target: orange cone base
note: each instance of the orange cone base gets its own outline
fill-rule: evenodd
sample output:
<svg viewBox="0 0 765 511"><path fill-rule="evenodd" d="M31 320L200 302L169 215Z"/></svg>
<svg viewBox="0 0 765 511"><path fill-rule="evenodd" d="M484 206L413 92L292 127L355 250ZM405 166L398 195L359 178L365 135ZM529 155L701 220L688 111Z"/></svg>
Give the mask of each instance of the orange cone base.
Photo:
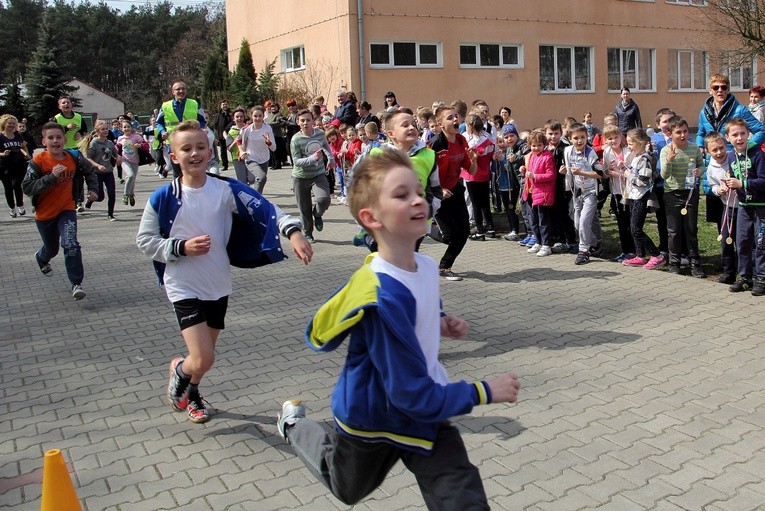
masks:
<svg viewBox="0 0 765 511"><path fill-rule="evenodd" d="M65 463L63 455L59 449L52 449L45 453L44 460L42 486L42 498L41 511L82 511L75 489Z"/></svg>

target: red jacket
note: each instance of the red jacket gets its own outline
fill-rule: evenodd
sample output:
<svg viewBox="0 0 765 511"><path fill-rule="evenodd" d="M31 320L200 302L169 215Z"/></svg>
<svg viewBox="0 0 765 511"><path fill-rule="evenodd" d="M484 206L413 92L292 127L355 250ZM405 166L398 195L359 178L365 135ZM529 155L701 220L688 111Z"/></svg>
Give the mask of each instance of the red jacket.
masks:
<svg viewBox="0 0 765 511"><path fill-rule="evenodd" d="M530 153L529 162L527 168L527 183L531 180L531 186L532 202L533 206L553 206L555 198L555 187L557 174L552 153L547 150L537 155ZM533 179L529 180L529 172L533 173Z"/></svg>

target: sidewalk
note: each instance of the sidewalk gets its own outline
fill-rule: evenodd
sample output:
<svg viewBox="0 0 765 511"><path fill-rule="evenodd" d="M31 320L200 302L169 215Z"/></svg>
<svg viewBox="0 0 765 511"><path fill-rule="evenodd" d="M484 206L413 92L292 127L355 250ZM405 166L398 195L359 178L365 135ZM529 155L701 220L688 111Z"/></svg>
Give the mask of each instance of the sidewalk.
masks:
<svg viewBox="0 0 765 511"><path fill-rule="evenodd" d="M32 255L40 243L33 219L0 217L0 281L2 288L0 326L0 509L39 510L41 486L34 477L48 449L62 448L84 511L347 509L313 478L276 433L275 416L283 399L296 396L305 400L312 418L330 419L330 393L345 356L343 347L330 354L314 354L301 339L308 318L362 261L367 252L350 244L357 230L346 207L333 204L317 237L314 261L306 268L294 258L259 270L233 270L234 285L226 325L218 344L216 364L203 383L202 394L218 411L208 424L194 425L170 410L164 398L168 362L183 346L170 304L155 283L151 263L136 249L134 239L143 207L152 190L163 183L143 166L136 187L137 207L117 205L116 222L107 222L104 202L78 218L86 272L84 301L73 302L60 253L49 278L40 274ZM442 342L443 361L454 379L481 379L512 370L523 384L518 404L481 406L457 420L473 463L479 466L493 510L753 510L765 508L765 371L764 298L729 293L725 285L593 259L591 264L575 267L571 254L536 258L514 243L495 239L469 243L453 268L466 280L442 283L444 309L464 317L472 325L467 340ZM380 489L352 509L385 511L425 509L414 478L399 463ZM265 195L290 213L296 213L287 169L270 172ZM421 251L439 260L444 246L426 240Z"/></svg>

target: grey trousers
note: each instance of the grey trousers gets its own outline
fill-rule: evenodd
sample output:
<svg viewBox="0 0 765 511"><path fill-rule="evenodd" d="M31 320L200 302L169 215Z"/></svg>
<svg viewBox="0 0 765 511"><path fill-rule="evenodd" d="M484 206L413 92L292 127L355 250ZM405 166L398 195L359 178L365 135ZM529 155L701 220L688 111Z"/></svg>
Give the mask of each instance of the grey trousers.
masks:
<svg viewBox="0 0 765 511"><path fill-rule="evenodd" d="M431 511L480 511L490 510L478 469L470 463L460 432L447 421L440 425L433 452L427 456L400 448L387 443L362 441L344 436L333 431L328 433L321 425L309 419L301 419L288 432L288 438L298 456L314 476L326 486L343 504L354 505L380 486L388 473L398 460L402 461L408 470L414 474L427 507Z"/></svg>
<svg viewBox="0 0 765 511"><path fill-rule="evenodd" d="M293 177L293 189L303 225L304 233L309 235L313 235L314 225L314 217L321 217L329 207L331 202L329 190L329 184L326 175L323 174L313 178L299 178ZM313 191L314 200L310 197Z"/></svg>

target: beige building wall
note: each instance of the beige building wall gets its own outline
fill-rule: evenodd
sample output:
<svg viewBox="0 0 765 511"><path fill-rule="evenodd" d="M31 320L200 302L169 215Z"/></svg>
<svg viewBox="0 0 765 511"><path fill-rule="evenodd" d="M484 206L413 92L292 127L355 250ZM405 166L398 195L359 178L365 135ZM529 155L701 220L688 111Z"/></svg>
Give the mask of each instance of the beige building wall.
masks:
<svg viewBox="0 0 765 511"><path fill-rule="evenodd" d="M607 48L653 49L652 69L654 88L649 91L633 91L633 98L640 107L645 125L652 124L656 109L669 105L696 126L699 111L706 96L706 77L722 69L716 56L719 48L735 49L735 42L717 42L713 33L705 28L708 22L695 7L660 0L650 1L611 0L570 0L546 3L509 1L457 0L424 3L405 0L362 0L364 67L360 75L357 6L356 0L302 2L291 0L273 3L277 15L265 14L259 6L271 4L254 0L226 0L230 63L235 64L242 36L251 42L256 69L286 48L303 45L306 64L312 75L331 75L334 79L322 89L331 109L334 105L334 89L346 87L372 103L374 109L381 108L385 91L393 90L402 106L430 105L433 101L484 98L495 113L503 106L510 106L521 129L541 125L547 118L580 117L585 110L592 111L599 125L604 114L613 110L620 97L618 91L608 91ZM591 46L592 91L583 92L540 92L540 45ZM433 68L370 68L370 43L386 43L395 41L439 44L441 65ZM522 65L518 69L484 68L465 68L460 65L460 44L521 45ZM702 90L679 92L669 90L670 56L675 64L677 56L669 50L707 50L709 60ZM749 101L746 91L733 91L744 105ZM285 72L286 80L292 79L303 71Z"/></svg>

